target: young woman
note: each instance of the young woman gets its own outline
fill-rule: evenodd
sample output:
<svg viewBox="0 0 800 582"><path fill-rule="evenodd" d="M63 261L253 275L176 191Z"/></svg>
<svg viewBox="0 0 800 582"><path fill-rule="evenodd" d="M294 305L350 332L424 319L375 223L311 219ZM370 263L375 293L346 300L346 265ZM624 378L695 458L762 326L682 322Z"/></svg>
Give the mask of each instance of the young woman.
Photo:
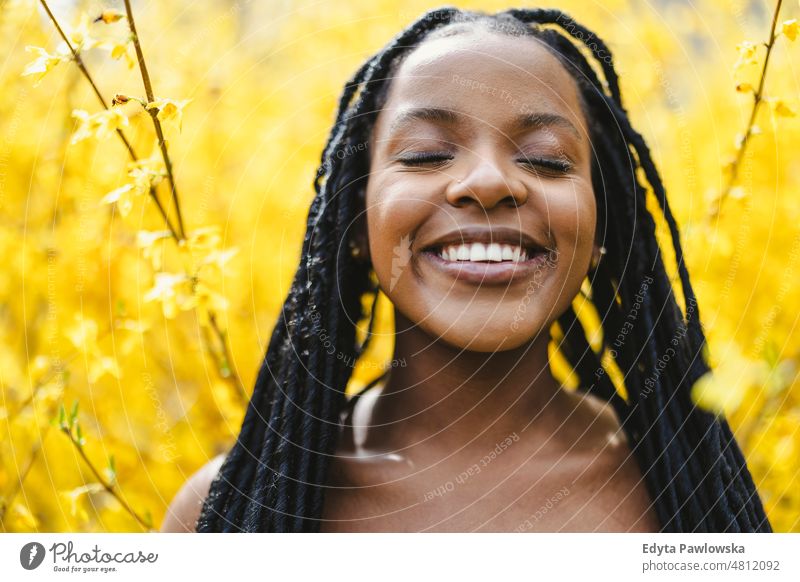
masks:
<svg viewBox="0 0 800 582"><path fill-rule="evenodd" d="M192 477L175 498L164 531L606 531L727 532L772 531L741 453L726 421L696 408L689 397L692 383L708 370L698 308L683 259L678 230L648 148L626 117L610 52L600 38L557 10L511 10L492 15L447 7L427 12L366 63L346 85L317 176L299 268L274 331L238 439L228 456L217 458ZM373 317L378 290L393 302L395 319L394 366L357 397L344 397L353 365L369 341L357 342L356 322ZM602 320L604 348L624 375L624 387L615 387L571 306L588 276L588 294ZM646 187L651 187L670 230L682 285L685 315L678 305L661 257L653 217L645 206ZM578 391L564 389L551 374L548 348L555 330L555 346L575 370Z"/></svg>

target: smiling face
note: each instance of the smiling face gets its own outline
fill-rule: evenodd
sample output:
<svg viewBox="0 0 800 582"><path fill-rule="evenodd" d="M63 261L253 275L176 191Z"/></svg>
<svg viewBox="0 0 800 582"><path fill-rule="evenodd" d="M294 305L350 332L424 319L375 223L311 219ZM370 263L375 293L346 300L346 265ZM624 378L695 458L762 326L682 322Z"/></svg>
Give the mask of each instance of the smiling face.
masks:
<svg viewBox="0 0 800 582"><path fill-rule="evenodd" d="M567 309L586 276L595 235L596 207L591 178L591 145L575 82L555 56L536 39L473 32L424 42L406 58L391 81L385 105L377 117L370 141L370 172L366 189L367 227L370 258L382 289L403 317L429 334L459 348L482 352L514 349L533 339Z"/></svg>

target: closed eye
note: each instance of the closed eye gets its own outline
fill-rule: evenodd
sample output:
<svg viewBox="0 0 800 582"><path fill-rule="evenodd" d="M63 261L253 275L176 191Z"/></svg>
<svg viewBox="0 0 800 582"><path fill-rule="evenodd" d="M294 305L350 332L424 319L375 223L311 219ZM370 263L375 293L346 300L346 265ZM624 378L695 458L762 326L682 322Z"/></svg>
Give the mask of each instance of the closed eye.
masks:
<svg viewBox="0 0 800 582"><path fill-rule="evenodd" d="M522 164L538 171L543 170L558 174L567 174L572 168L572 164L568 161L562 158L546 158L526 156L516 161Z"/></svg>
<svg viewBox="0 0 800 582"><path fill-rule="evenodd" d="M443 153L438 153L418 152L397 159L401 164L414 167L424 166L435 167L442 165L454 158L451 154Z"/></svg>
<svg viewBox="0 0 800 582"><path fill-rule="evenodd" d="M567 174L572 168L572 164L568 161L562 158L546 158L526 156L516 161L535 170L544 170L561 174ZM450 153L436 153L418 152L397 159L400 163L407 166L416 167L426 166L431 167L437 167L443 165L454 158Z"/></svg>

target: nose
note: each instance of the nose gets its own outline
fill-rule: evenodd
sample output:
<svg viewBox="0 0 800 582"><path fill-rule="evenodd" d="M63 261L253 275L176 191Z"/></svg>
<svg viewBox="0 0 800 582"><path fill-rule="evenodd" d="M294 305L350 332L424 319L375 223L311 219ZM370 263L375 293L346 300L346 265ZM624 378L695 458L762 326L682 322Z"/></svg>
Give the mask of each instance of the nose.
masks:
<svg viewBox="0 0 800 582"><path fill-rule="evenodd" d="M511 207L519 207L527 201L527 191L522 181L510 175L512 172L504 172L500 163L492 157L484 157L479 159L466 176L462 179L453 180L447 191L446 196L449 203L458 207L468 204L471 200L480 204L485 210L500 204L505 204Z"/></svg>

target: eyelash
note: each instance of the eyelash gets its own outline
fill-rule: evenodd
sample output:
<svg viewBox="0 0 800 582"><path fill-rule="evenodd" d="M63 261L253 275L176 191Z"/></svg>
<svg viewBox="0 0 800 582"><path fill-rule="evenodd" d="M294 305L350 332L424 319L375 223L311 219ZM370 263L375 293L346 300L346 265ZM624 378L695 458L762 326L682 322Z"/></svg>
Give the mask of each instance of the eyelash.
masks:
<svg viewBox="0 0 800 582"><path fill-rule="evenodd" d="M554 159L531 157L526 157L518 160L517 161L529 167L543 169L560 174L567 174L572 168L572 163L561 159ZM448 154L428 153L418 153L399 159L400 163L407 166L414 167L420 167L424 165L435 167L442 165L448 161L452 160L452 156Z"/></svg>
<svg viewBox="0 0 800 582"><path fill-rule="evenodd" d="M429 165L433 163L433 165L440 165L452 159L453 157L445 154L429 153L421 152L419 153L415 153L403 158L399 159L400 163L409 166L415 166Z"/></svg>

